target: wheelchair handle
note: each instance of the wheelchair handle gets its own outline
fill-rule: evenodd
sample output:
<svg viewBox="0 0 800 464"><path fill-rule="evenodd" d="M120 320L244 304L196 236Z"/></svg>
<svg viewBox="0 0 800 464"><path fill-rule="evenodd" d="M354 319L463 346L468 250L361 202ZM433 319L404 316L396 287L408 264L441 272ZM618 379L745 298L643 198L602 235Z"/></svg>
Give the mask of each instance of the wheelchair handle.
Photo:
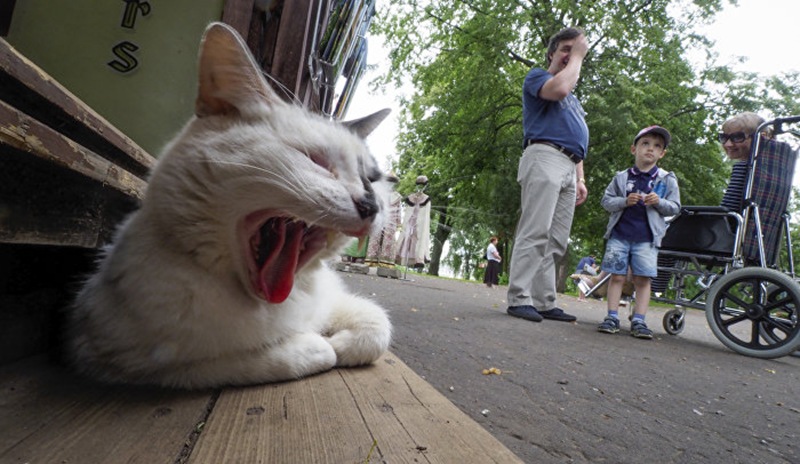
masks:
<svg viewBox="0 0 800 464"><path fill-rule="evenodd" d="M795 131L788 130L784 130L783 124L791 124L795 123L800 122L800 115L781 118L777 118L771 121L766 122L761 124L757 130L757 132L761 132L765 128L769 126L773 126L773 134L776 135L782 134L788 132L792 133L794 136Z"/></svg>

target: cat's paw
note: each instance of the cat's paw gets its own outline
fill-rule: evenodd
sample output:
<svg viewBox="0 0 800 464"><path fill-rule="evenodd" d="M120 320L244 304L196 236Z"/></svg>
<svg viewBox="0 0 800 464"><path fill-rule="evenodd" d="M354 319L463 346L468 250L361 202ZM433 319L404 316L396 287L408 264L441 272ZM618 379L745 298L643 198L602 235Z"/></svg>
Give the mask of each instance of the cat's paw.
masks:
<svg viewBox="0 0 800 464"><path fill-rule="evenodd" d="M314 333L305 333L296 335L288 339L281 345L273 349L273 356L288 370L290 378L298 378L329 370L337 364L337 355L332 345L321 335Z"/></svg>
<svg viewBox="0 0 800 464"><path fill-rule="evenodd" d="M353 305L335 312L328 340L337 354L337 366L354 366L372 363L376 360L388 349L391 339L391 324L384 310L372 302L358 298L352 298Z"/></svg>
<svg viewBox="0 0 800 464"><path fill-rule="evenodd" d="M388 348L389 341L390 337L388 332L383 336L373 333L359 333L349 330L342 330L329 337L328 341L336 353L337 357L336 366L355 366L369 364L378 359Z"/></svg>

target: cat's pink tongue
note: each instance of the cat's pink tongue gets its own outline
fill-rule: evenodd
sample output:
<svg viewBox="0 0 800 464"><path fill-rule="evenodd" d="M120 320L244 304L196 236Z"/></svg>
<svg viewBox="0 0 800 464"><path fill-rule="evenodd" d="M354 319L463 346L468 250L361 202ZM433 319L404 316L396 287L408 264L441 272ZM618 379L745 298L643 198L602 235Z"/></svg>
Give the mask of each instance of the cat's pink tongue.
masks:
<svg viewBox="0 0 800 464"><path fill-rule="evenodd" d="M278 245L270 254L260 272L260 282L261 290L267 302L272 303L281 303L286 300L291 292L300 253L304 228L303 224L295 222L287 224L285 222L281 224L279 232L281 236L275 238Z"/></svg>

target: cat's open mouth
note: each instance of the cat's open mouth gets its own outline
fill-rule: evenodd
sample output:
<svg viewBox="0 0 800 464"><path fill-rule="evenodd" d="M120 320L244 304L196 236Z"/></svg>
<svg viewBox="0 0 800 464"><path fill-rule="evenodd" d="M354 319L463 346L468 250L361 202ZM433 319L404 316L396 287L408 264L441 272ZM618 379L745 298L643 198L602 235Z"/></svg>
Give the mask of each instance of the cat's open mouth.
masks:
<svg viewBox="0 0 800 464"><path fill-rule="evenodd" d="M291 292L294 282L295 273L305 265L312 257L327 245L327 233L325 229L309 226L304 222L288 217L270 216L269 212L260 211L249 215L245 220L248 248L245 252L252 287L255 293L270 303L280 303L286 300Z"/></svg>
<svg viewBox="0 0 800 464"><path fill-rule="evenodd" d="M260 297L270 303L280 303L286 300L291 292L296 272L301 269L319 252L329 246L330 233L359 237L367 235L369 231L369 225L365 225L359 230L349 232L345 231L337 232L331 229L309 225L301 220L285 216L274 210L260 210L245 217L240 230L243 256L247 264L252 289Z"/></svg>

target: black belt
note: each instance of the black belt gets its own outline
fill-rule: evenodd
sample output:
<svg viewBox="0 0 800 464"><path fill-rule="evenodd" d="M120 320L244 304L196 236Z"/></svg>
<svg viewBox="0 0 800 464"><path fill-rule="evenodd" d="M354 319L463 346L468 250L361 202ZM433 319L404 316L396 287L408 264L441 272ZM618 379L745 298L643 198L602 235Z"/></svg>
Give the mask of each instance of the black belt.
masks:
<svg viewBox="0 0 800 464"><path fill-rule="evenodd" d="M525 148L533 144L541 144L549 146L560 152L569 158L573 163L577 164L584 160L583 158L571 152L565 148L557 144L548 141L542 140L527 139L525 142Z"/></svg>

